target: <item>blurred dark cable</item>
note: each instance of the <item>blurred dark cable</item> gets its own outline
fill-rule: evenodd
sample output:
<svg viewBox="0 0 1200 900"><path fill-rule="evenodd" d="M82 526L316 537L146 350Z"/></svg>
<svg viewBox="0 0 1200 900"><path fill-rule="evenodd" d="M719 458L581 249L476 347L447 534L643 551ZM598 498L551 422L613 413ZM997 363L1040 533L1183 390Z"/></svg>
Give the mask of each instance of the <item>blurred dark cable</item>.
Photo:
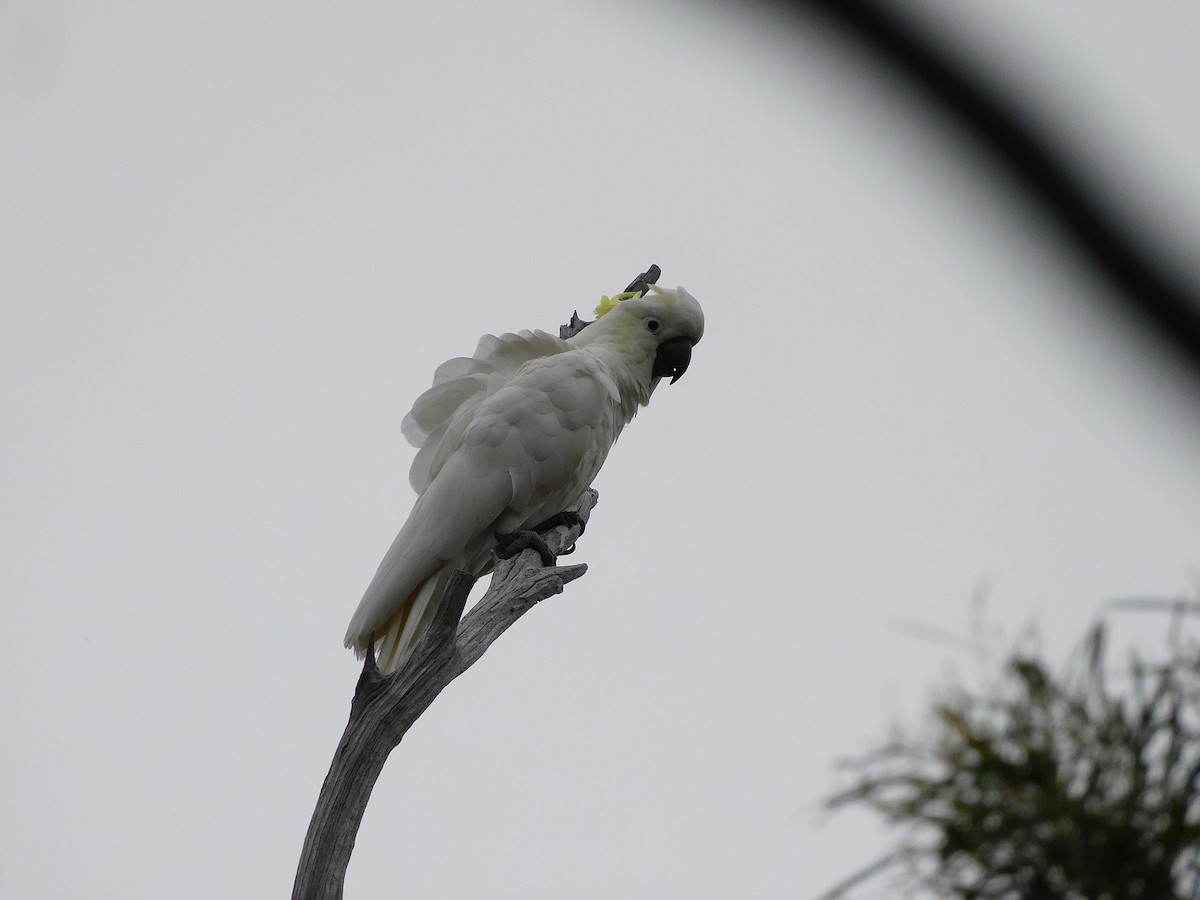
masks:
<svg viewBox="0 0 1200 900"><path fill-rule="evenodd" d="M931 101L969 134L1035 197L1078 244L1086 261L1114 284L1123 306L1189 363L1192 376L1200 385L1200 289L1162 264L1119 223L1098 199L1095 187L1074 171L1062 149L985 78L948 52L914 19L877 0L777 0L778 4L805 14L816 12L841 29L914 84Z"/></svg>

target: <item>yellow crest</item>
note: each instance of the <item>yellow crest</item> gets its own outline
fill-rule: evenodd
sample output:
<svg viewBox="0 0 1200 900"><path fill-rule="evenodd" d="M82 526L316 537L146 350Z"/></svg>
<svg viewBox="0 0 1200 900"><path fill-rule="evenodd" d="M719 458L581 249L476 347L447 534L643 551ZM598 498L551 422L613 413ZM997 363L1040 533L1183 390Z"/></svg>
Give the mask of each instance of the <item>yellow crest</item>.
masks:
<svg viewBox="0 0 1200 900"><path fill-rule="evenodd" d="M613 309L621 302L628 299L635 298L641 295L642 291L629 291L617 294L612 297L602 296L601 300L595 309L595 314L598 319Z"/></svg>

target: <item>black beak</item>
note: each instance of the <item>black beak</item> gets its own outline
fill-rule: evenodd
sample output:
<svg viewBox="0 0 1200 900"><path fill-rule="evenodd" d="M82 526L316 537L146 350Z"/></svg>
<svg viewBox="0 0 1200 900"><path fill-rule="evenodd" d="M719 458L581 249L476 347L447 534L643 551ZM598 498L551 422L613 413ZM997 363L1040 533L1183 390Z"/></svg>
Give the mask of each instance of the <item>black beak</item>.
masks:
<svg viewBox="0 0 1200 900"><path fill-rule="evenodd" d="M665 377L670 376L672 384L680 378L686 371L690 362L692 348L692 344L686 337L678 337L669 340L660 345L656 354L652 373L654 377Z"/></svg>

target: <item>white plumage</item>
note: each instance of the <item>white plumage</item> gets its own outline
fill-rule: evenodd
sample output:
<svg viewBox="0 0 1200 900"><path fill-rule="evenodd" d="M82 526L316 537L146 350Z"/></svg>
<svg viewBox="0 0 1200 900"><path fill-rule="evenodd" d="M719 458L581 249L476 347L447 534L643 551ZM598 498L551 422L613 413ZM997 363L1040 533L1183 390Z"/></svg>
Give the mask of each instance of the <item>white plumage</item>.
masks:
<svg viewBox="0 0 1200 900"><path fill-rule="evenodd" d="M482 337L473 357L451 359L436 369L433 386L418 398L401 426L405 437L419 450L410 470L410 481L419 498L387 553L350 623L344 643L362 654L375 635L381 671L392 671L402 663L424 631L455 568L479 576L490 570L497 536L535 527L563 510L592 483L616 438L666 374L678 378L687 367L691 348L703 335L703 314L698 303L683 289L665 290L652 286L646 295L602 306L600 318L567 341L541 331Z"/></svg>

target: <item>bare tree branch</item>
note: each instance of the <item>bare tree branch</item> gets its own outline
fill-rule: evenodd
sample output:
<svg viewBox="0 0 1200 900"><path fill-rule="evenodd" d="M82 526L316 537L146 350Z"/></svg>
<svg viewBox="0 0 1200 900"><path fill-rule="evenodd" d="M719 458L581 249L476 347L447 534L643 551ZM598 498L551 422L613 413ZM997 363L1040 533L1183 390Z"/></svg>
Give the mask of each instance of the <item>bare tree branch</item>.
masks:
<svg viewBox="0 0 1200 900"><path fill-rule="evenodd" d="M475 663L498 637L538 602L562 591L565 584L585 574L586 565L543 567L536 551L529 549L509 559L497 561L490 587L465 618L461 618L474 578L457 571L440 602L433 622L407 662L397 671L384 677L377 668L373 647L368 651L353 699L350 717L321 790L305 840L293 890L293 900L340 900L354 843L369 797L389 753L400 743L408 729L449 683ZM554 553L563 553L579 537L583 527L560 525L543 536ZM597 500L597 493L589 488L569 510L578 512L585 525Z"/></svg>

